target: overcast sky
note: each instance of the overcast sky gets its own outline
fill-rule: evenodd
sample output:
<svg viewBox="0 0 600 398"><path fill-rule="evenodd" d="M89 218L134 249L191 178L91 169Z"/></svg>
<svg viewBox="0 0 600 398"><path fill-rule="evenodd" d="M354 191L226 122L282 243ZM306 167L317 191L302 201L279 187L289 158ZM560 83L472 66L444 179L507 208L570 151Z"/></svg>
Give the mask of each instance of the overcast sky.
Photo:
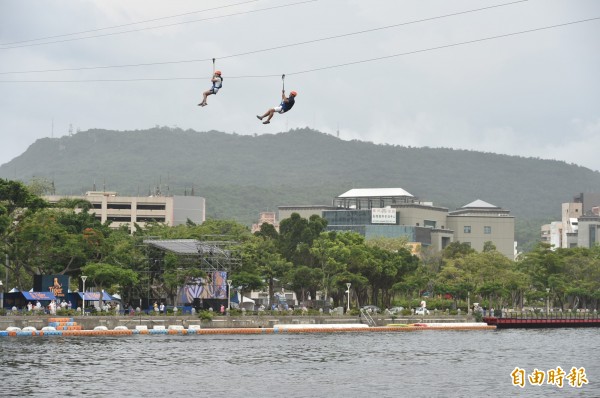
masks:
<svg viewBox="0 0 600 398"><path fill-rule="evenodd" d="M341 138L417 147L447 147L567 161L600 171L600 19L468 44L462 43L600 17L600 0L533 0L518 2L495 0L209 0L124 0L0 0L0 165L23 153L38 138L67 135L71 124L73 131L99 128L115 130L147 129L158 125L205 131L213 130L241 134L270 134L308 126ZM296 105L288 114L275 116L270 125L264 126L254 117L279 103L282 86L281 74L286 74L285 89L298 91ZM206 108L197 107L203 91L209 89L213 57L224 76L224 86L217 96L210 96ZM149 66L86 69L82 68L144 64ZM503 4L507 5L446 17L442 16ZM57 69L80 70L27 73L11 73ZM62 35L85 31L89 33L66 36Z"/></svg>

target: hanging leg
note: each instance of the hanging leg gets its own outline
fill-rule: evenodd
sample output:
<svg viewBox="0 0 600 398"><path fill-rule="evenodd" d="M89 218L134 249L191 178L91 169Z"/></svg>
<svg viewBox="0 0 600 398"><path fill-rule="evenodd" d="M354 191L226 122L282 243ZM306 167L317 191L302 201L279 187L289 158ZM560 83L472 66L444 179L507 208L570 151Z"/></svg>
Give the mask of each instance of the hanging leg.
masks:
<svg viewBox="0 0 600 398"><path fill-rule="evenodd" d="M271 108L267 113L268 116L267 120L262 123L264 124L269 124L275 112L275 109Z"/></svg>
<svg viewBox="0 0 600 398"><path fill-rule="evenodd" d="M213 93L209 90L203 93L203 100L197 105L202 107L207 105L207 101L206 103L207 97Z"/></svg>
<svg viewBox="0 0 600 398"><path fill-rule="evenodd" d="M260 120L261 120L266 117L268 117L268 119L262 123L264 124L268 124L270 123L270 119L272 118L275 111L273 108L271 108L261 116L257 115L256 117Z"/></svg>

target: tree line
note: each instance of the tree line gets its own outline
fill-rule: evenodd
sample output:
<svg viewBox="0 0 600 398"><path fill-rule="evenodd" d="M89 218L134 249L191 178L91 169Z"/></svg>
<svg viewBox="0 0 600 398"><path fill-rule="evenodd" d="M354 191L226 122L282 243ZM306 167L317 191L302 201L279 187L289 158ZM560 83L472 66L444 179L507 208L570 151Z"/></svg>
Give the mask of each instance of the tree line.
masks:
<svg viewBox="0 0 600 398"><path fill-rule="evenodd" d="M598 309L600 294L600 247L553 250L548 244L540 243L516 261L506 258L488 241L481 253L460 242L452 242L440 253L425 248L415 255L405 239L376 238L368 240L354 232L326 231L327 221L317 215L306 219L295 213L280 222L279 231L268 223L253 235L246 226L230 220L209 220L199 225L190 222L174 227L152 223L131 233L127 227L112 229L95 218L88 201L65 199L52 206L36 194L36 185L26 186L20 182L0 179L0 254L9 258L7 263L10 285L27 290L33 286L33 275L63 274L71 276L71 290L76 290L81 275L88 275L87 285L121 294L126 302L146 297L175 299L178 288L191 279L205 276L196 260L167 253L160 256L150 255L144 239L217 239L235 243L234 252L239 259L229 271L228 277L243 293L261 289L267 290L273 303L276 287L295 291L300 301L310 297L333 302L333 306L343 306L347 296L347 283L351 283L351 306L372 304L387 308L397 305L413 306L424 297L444 299L438 302L451 308L464 307L467 299L497 308L544 307L547 300L561 309Z"/></svg>

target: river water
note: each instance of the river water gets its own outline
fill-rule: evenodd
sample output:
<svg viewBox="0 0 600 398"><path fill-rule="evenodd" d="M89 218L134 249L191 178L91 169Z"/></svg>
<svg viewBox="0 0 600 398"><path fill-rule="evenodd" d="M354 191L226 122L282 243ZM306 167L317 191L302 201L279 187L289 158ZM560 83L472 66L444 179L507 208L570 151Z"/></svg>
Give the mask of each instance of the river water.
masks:
<svg viewBox="0 0 600 398"><path fill-rule="evenodd" d="M250 335L144 335L113 337L0 337L0 397L48 397L52 396L121 397L275 397L506 397L510 396L537 397L600 397L600 329L566 329L451 331L428 330L414 332ZM571 387L566 377L562 389L552 384L515 386L511 374L515 368L522 370L526 378L537 369L546 375L559 367L569 374L572 367L578 369L580 387Z"/></svg>

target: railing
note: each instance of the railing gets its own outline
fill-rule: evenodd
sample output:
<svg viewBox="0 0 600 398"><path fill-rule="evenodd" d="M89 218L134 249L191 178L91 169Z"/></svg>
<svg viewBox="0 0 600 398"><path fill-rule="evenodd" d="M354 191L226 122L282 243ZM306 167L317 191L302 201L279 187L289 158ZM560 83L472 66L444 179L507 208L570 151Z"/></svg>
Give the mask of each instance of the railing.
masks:
<svg viewBox="0 0 600 398"><path fill-rule="evenodd" d="M376 323L368 312L361 308L360 311L361 315L366 319L368 325L371 326L376 326Z"/></svg>
<svg viewBox="0 0 600 398"><path fill-rule="evenodd" d="M600 314L596 312L582 312L578 313L566 312L559 312L561 313L553 312L547 314L543 312L538 313L532 312L521 312L517 313L513 312L508 313L504 312L500 318L517 319L521 319L525 320L530 319L542 319L573 320L600 320Z"/></svg>

